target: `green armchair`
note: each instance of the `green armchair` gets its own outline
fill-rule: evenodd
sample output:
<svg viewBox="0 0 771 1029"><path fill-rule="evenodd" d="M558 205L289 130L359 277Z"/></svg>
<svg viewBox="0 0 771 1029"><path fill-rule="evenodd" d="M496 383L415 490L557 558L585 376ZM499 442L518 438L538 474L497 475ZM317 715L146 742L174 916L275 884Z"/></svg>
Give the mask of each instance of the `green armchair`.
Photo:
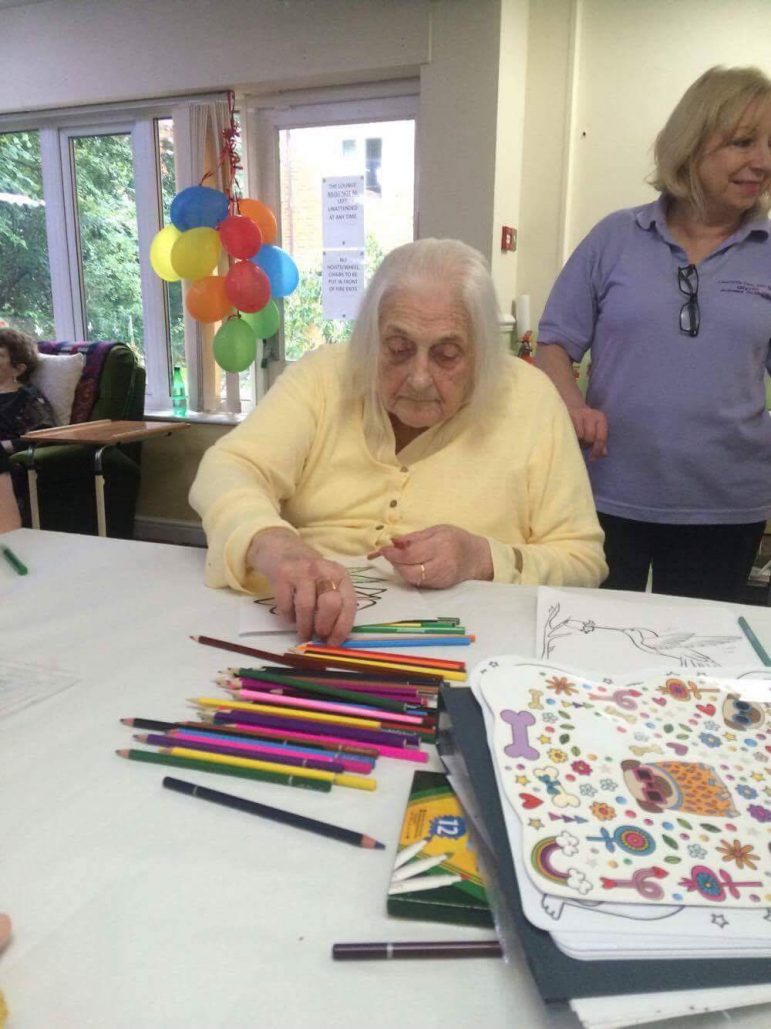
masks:
<svg viewBox="0 0 771 1029"><path fill-rule="evenodd" d="M145 371L132 349L120 342L42 342L38 344L41 353L54 355L80 353L85 356L85 365L75 392L70 420L72 424L108 418L116 420L140 420L144 413ZM38 473L38 495L41 528L58 531L97 534L97 522L94 483L94 446L75 444L36 447L34 454L34 465ZM132 539L136 505L140 483L141 443L105 450L103 461L108 536ZM26 471L30 458L29 451L20 451L12 457L14 478L26 493ZM23 514L24 525L30 526L29 503Z"/></svg>

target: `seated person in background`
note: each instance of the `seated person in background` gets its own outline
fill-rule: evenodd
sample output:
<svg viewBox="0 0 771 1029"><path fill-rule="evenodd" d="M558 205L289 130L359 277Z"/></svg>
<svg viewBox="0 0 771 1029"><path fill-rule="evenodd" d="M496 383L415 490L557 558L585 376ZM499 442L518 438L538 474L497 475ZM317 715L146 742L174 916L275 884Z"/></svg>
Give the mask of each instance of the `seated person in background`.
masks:
<svg viewBox="0 0 771 1029"><path fill-rule="evenodd" d="M541 372L504 352L493 283L481 254L459 241L427 239L399 247L384 259L365 294L349 345L323 346L287 369L250 417L205 453L190 493L191 504L201 514L208 541L207 584L254 592L271 589L281 610L296 619L300 638L320 637L337 644L347 636L355 615L355 592L346 570L331 555L383 555L408 584L441 589L469 579L514 583L597 586L606 574L601 533L572 424L556 390Z"/></svg>
<svg viewBox="0 0 771 1029"><path fill-rule="evenodd" d="M7 528L15 527L15 516L9 513L12 490L10 472L10 455L16 450L24 447L19 438L22 434L38 429L52 427L55 423L53 410L43 394L27 380L39 361L36 344L29 336L12 329L0 329L0 526Z"/></svg>

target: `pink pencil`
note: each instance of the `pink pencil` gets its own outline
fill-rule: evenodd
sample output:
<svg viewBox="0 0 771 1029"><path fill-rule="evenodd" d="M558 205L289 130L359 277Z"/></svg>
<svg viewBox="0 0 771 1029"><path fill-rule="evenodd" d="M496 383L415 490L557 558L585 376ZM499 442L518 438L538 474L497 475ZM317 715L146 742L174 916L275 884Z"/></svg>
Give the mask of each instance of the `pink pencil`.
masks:
<svg viewBox="0 0 771 1029"><path fill-rule="evenodd" d="M228 747L278 760L276 754L284 754L297 757L311 757L316 761L341 765L345 770L362 774L370 774L373 767L371 763L340 756L334 757L315 753L311 755L301 748L292 748L284 745L279 752L275 747L266 747L260 746L259 742L251 743L235 740L225 737L219 737L217 741ZM175 740L187 740L191 742L214 742L211 736L204 733L199 733L174 730L171 734Z"/></svg>
<svg viewBox="0 0 771 1029"><path fill-rule="evenodd" d="M409 715L355 705L336 702L293 697L242 688L221 683L223 688L237 694L239 700L268 703L273 705L346 715L375 718L379 721L387 721L406 726L411 725L423 726L425 722L422 716Z"/></svg>
<svg viewBox="0 0 771 1029"><path fill-rule="evenodd" d="M328 685L340 690L347 690L362 693L367 693L422 707L436 707L436 696L426 696L414 688L406 687L402 689L383 689L376 683L353 683L345 681L324 679L321 685ZM256 688L288 695L296 695L302 693L302 688L298 686L275 683L250 677L238 676L219 676L216 681L221 682L228 681L236 685L240 685L246 688Z"/></svg>
<svg viewBox="0 0 771 1029"><path fill-rule="evenodd" d="M381 756L410 761L416 763L425 763L429 760L427 752L411 747L396 748L385 745L367 742L367 747L378 752ZM347 745L351 743L351 739L322 734L312 734L293 730L292 734L297 740L301 739L311 745L315 742L329 742L337 744ZM260 734L266 737L275 737L282 738L286 735L284 730L261 727ZM241 725L237 722L237 712L233 712L233 722L228 720L227 724L237 729L241 728L252 729L255 726Z"/></svg>

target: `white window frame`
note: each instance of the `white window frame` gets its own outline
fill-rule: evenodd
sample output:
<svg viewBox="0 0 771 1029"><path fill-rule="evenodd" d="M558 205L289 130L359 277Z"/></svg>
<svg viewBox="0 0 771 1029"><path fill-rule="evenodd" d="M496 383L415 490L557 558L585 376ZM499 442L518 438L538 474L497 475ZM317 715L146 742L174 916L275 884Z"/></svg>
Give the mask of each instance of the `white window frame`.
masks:
<svg viewBox="0 0 771 1029"><path fill-rule="evenodd" d="M276 213L279 223L279 242L281 238L280 214L281 210L279 144L279 131L286 129L412 119L415 123L415 179L413 225L413 238L418 238L419 215L418 206L418 187L419 81L410 79L325 90L289 92L270 96L244 97L241 102L244 143L243 148L246 180L250 196L259 198ZM279 336L279 354L272 356L261 376L255 376L255 387L258 401L285 367L283 321Z"/></svg>
<svg viewBox="0 0 771 1029"><path fill-rule="evenodd" d="M153 238L163 225L163 206L155 121L162 119L173 120L174 112L187 104L221 97L217 96L173 97L160 101L0 116L0 133L28 131L39 134L46 227L55 334L58 339L73 340L86 338L71 141L80 136L130 134L132 144L144 334L143 341L147 382L144 407L149 412L171 409L171 374L170 337L164 284L153 272L149 259L149 250Z"/></svg>

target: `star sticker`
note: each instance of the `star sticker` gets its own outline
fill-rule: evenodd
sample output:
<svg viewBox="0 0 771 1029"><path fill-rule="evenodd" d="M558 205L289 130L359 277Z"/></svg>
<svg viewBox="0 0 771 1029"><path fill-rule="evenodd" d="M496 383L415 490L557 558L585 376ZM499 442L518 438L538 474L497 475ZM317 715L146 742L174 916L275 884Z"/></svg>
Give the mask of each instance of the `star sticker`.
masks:
<svg viewBox="0 0 771 1029"><path fill-rule="evenodd" d="M541 744L545 745L551 742L551 736L543 734L537 739Z"/></svg>
<svg viewBox="0 0 771 1029"><path fill-rule="evenodd" d="M722 928L726 927L729 923L725 916L721 914L712 914L711 919L712 923Z"/></svg>
<svg viewBox="0 0 771 1029"><path fill-rule="evenodd" d="M531 828L538 830L542 828L543 824L542 820L535 818L531 818L528 823Z"/></svg>
<svg viewBox="0 0 771 1029"><path fill-rule="evenodd" d="M762 781L764 778L764 774L761 772L756 771L756 772L751 773L751 777L756 781Z"/></svg>
<svg viewBox="0 0 771 1029"><path fill-rule="evenodd" d="M518 785L523 786L527 785L530 781L527 776L521 775L514 778Z"/></svg>

